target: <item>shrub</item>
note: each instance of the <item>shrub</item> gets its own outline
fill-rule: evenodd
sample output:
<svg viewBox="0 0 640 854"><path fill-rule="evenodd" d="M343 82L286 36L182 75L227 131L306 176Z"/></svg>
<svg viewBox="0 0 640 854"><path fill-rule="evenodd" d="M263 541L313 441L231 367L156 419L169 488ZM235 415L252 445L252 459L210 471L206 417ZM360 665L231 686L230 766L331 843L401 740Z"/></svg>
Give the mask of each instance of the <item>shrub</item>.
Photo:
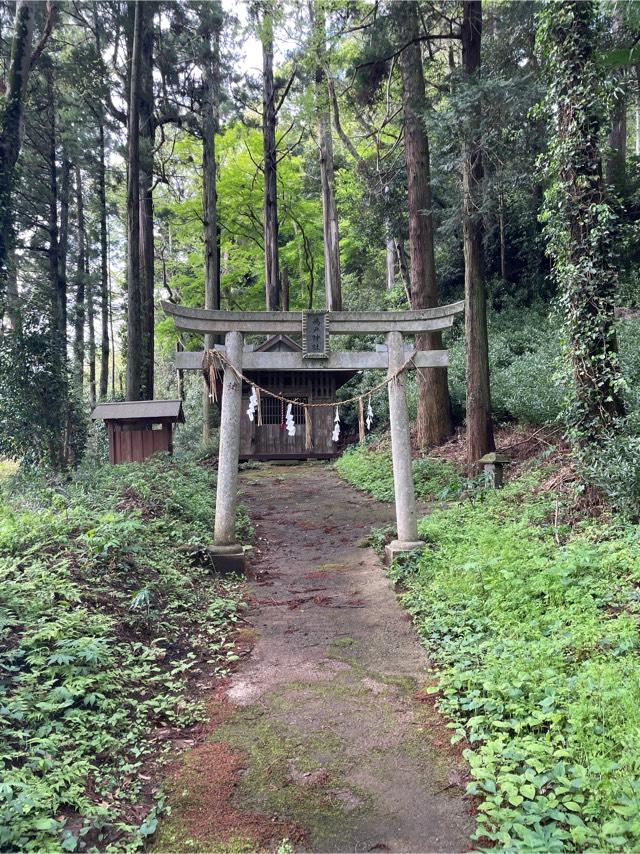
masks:
<svg viewBox="0 0 640 854"><path fill-rule="evenodd" d="M0 701L0 850L104 850L117 841L118 848L139 847L156 822L140 822L139 804L149 801L148 785L138 776L143 763L151 758L162 760L163 744L150 736L153 729L192 724L202 712L198 705L185 702L187 674L225 672L234 650L229 632L240 603L238 580L218 580L195 559L209 541L214 495L212 474L194 464L160 455L142 464L80 468L73 480L46 478L24 471L8 481L0 498L0 610L2 630ZM156 814L153 800L146 805Z"/></svg>
<svg viewBox="0 0 640 854"><path fill-rule="evenodd" d="M582 472L587 480L597 488L608 500L614 508L625 516L636 518L640 515L640 432L634 418L629 420L620 428L620 432L605 438L597 448L588 448L581 454L580 461Z"/></svg>
<svg viewBox="0 0 640 854"><path fill-rule="evenodd" d="M497 421L517 421L524 424L539 425L555 421L561 411L562 391L555 379L559 365L560 349L559 335L543 307L529 309L507 310L500 314L492 313L489 317L489 351L492 409ZM450 387L455 416L462 421L465 407L465 367L464 342L462 338L455 340L450 349Z"/></svg>
<svg viewBox="0 0 640 854"><path fill-rule="evenodd" d="M353 445L338 460L335 465L339 474L352 485L381 501L390 501L394 499L394 487L392 461L390 451L374 450L362 445ZM412 468L416 497L423 500L434 500L452 492L457 492L462 486L462 479L455 466L451 463L434 458L424 457L412 461Z"/></svg>

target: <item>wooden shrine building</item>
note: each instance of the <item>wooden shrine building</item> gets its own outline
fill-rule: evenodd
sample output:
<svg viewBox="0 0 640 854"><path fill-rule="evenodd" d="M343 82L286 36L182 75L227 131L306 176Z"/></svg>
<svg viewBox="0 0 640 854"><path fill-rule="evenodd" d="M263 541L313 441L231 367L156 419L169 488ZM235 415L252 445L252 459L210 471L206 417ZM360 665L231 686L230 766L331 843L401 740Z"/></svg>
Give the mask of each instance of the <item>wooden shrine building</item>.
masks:
<svg viewBox="0 0 640 854"><path fill-rule="evenodd" d="M109 462L113 464L128 462L140 462L158 452L173 453L173 433L176 422L184 423L185 419L180 400L152 400L150 401L120 402L102 403L95 407L91 415L91 420L104 420L108 428Z"/></svg>
<svg viewBox="0 0 640 854"><path fill-rule="evenodd" d="M331 439L334 411L328 407L309 409L310 429L306 430L303 405L293 406L292 413L297 429L293 437L285 429L285 405L281 400L265 395L260 396L260 419L249 420L245 413L249 405L251 387L243 382L240 445L240 460L309 459L330 459L338 456L338 447ZM317 362L311 361L301 370L293 370L258 367L244 371L247 378L259 386L304 404L335 401L336 391L358 372L352 369L328 369L320 367ZM302 347L289 336L281 334L271 337L259 346L248 347L246 352L265 353L302 353Z"/></svg>

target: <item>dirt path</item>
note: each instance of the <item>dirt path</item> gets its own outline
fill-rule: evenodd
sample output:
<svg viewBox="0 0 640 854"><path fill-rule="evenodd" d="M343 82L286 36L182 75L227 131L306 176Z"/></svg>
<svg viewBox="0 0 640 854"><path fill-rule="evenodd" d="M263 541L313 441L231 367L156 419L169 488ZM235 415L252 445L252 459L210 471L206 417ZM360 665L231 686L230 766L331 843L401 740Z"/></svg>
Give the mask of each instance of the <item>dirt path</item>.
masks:
<svg viewBox="0 0 640 854"><path fill-rule="evenodd" d="M473 822L464 793L465 782L459 758L448 746L449 734L420 690L429 682L428 661L372 550L359 546L371 527L392 522L393 506L376 503L344 484L327 465L252 468L242 475L243 500L256 524L256 546L251 564L249 621L253 628L253 650L236 671L226 689L225 712L207 747L209 754L191 761L204 798L216 781L201 785L210 763L236 757L227 784L233 809L252 820L230 824L222 850L249 850L288 837L299 851L468 851ZM222 838L214 828L213 835L199 842L208 851ZM195 805L196 825L206 817L204 805ZM199 797L192 787L187 798L190 805Z"/></svg>

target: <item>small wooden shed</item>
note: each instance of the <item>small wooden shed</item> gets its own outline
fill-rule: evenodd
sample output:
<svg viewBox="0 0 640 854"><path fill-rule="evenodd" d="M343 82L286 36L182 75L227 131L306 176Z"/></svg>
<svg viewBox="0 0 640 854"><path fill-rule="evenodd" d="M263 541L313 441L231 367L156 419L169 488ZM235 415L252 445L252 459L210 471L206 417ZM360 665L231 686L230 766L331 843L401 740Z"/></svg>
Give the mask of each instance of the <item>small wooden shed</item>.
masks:
<svg viewBox="0 0 640 854"><path fill-rule="evenodd" d="M173 453L173 431L176 423L185 423L181 400L177 400L160 400L104 403L96 406L91 415L91 420L104 420L108 428L109 461L114 464L126 462L140 462L158 452Z"/></svg>
<svg viewBox="0 0 640 854"><path fill-rule="evenodd" d="M303 407L294 405L292 411L296 428L295 436L289 436L284 427L285 405L278 399L264 395L260 396L261 426L255 417L252 422L247 416L251 387L243 383L242 402L240 460L309 459L328 459L338 455L337 445L332 440L334 409L330 407L310 409L311 427L309 442L306 436ZM303 403L331 402L335 400L336 391L358 372L351 369L331 370L322 367L319 360L309 360L309 367L303 370L247 370L243 373L251 380L262 387ZM301 352L302 348L296 341L283 333L271 337L261 345L251 348L256 352Z"/></svg>

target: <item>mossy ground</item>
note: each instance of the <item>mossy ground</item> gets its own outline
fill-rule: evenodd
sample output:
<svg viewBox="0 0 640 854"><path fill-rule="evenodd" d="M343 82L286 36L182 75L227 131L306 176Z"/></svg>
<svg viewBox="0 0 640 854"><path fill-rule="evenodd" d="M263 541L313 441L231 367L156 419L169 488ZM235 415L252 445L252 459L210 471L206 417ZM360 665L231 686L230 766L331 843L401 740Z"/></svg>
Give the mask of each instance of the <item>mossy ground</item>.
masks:
<svg viewBox="0 0 640 854"><path fill-rule="evenodd" d="M243 658L226 689L225 714L217 714L204 743L175 771L168 799L173 811L157 844L158 850L282 850L288 847L312 851L423 850L466 851L472 824L463 797L464 782L452 782L452 774L460 774L459 757L435 745L447 743L447 731L431 705L416 697L429 676L429 664L373 552L356 545L371 526L388 522L389 508L364 499L325 466L298 467L290 478L282 468L266 470L253 480L254 468L243 476L245 502L254 516L260 549L253 559L249 617L256 635L252 655ZM279 500L264 502L267 491Z"/></svg>

